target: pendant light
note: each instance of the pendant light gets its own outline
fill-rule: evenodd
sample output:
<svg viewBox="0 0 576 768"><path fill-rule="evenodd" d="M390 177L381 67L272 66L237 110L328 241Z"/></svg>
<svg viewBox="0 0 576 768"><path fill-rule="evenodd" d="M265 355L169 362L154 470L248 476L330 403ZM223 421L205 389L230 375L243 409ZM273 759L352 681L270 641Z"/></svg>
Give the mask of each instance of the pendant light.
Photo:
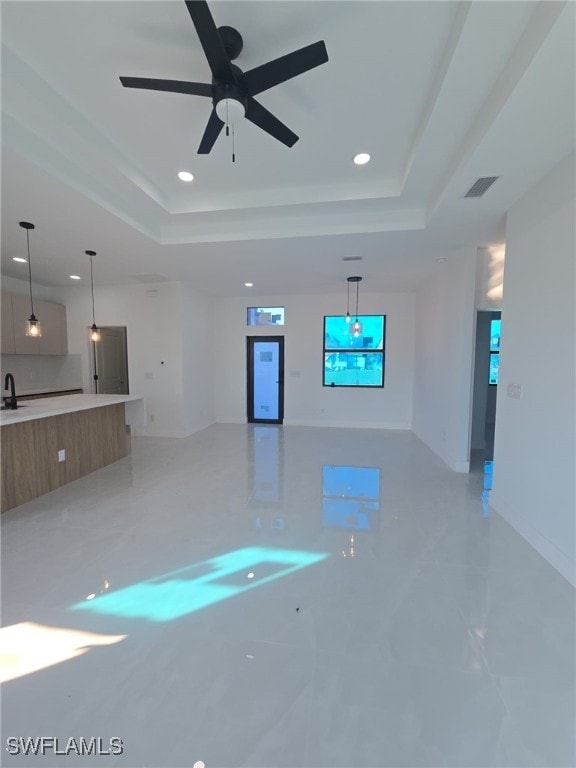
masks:
<svg viewBox="0 0 576 768"><path fill-rule="evenodd" d="M359 337L362 333L362 325L359 321L358 316L359 290L359 282L362 281L362 277L358 276L353 276L347 278L349 284L352 283L356 283L356 307L355 320L351 327L350 332L355 338Z"/></svg>
<svg viewBox="0 0 576 768"><path fill-rule="evenodd" d="M92 259L96 254L96 252L88 250L84 252L90 257L91 283L92 302L93 316L93 323L90 330L90 339L92 342L96 342L100 341L100 331L95 322L95 315L94 292L93 269Z"/></svg>
<svg viewBox="0 0 576 768"><path fill-rule="evenodd" d="M26 322L26 335L33 337L41 337L41 329L40 324L34 313L32 290L32 280L30 256L29 237L29 230L34 229L35 228L33 224L28 222L19 222L19 225L26 230L27 248L29 275L29 287L30 291L31 313L30 317Z"/></svg>
<svg viewBox="0 0 576 768"><path fill-rule="evenodd" d="M94 388L95 394L98 394L98 380L97 363L96 344L100 339L100 331L95 322L94 288L92 259L97 253L93 251L88 250L84 252L90 257L91 285L93 318L93 323L90 329L90 341L92 342L93 356L93 368L94 372L93 376L94 382Z"/></svg>

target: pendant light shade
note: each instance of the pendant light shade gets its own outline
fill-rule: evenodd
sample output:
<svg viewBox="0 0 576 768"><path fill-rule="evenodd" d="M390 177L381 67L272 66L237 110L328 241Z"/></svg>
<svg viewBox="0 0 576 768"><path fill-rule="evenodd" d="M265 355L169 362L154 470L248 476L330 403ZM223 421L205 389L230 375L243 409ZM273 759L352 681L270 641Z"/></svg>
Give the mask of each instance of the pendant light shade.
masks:
<svg viewBox="0 0 576 768"><path fill-rule="evenodd" d="M92 302L93 316L93 321L92 325L90 329L90 339L92 342L96 342L100 341L101 336L100 331L95 322L95 311L94 292L93 269L92 259L96 254L96 252L88 250L84 252L90 257L91 283Z"/></svg>
<svg viewBox="0 0 576 768"><path fill-rule="evenodd" d="M350 332L355 338L359 337L362 333L362 325L359 321L358 316L359 290L359 284L362 280L362 277L358 276L352 276L347 278L348 284L348 294L349 292L350 283L356 283L356 308L355 319L354 323L350 327ZM347 317L347 322L350 322L349 311Z"/></svg>
<svg viewBox="0 0 576 768"><path fill-rule="evenodd" d="M35 228L33 224L29 222L19 222L19 225L26 230L27 252L29 272L29 288L30 292L31 314L26 323L26 336L37 337L42 336L40 323L34 312L32 289L32 280L30 254L29 237L29 231Z"/></svg>

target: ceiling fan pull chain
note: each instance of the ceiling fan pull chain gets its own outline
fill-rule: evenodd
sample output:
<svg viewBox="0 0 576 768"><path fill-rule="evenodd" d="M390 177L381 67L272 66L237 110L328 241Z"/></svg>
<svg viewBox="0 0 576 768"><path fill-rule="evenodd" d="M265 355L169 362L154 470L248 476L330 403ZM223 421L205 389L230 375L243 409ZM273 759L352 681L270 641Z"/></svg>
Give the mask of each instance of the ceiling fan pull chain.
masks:
<svg viewBox="0 0 576 768"><path fill-rule="evenodd" d="M232 161L234 164L235 160L235 127L233 124L232 129Z"/></svg>
<svg viewBox="0 0 576 768"><path fill-rule="evenodd" d="M226 136L229 136L229 127L228 108L228 84L226 84Z"/></svg>

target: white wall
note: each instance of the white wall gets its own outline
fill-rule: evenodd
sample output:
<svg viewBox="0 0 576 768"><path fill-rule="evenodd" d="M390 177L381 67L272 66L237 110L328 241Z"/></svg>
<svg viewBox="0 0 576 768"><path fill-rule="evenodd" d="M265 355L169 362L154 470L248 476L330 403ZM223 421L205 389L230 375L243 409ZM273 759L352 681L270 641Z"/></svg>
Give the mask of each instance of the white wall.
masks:
<svg viewBox="0 0 576 768"><path fill-rule="evenodd" d="M465 472L469 471L469 440L471 417L471 392L475 317L476 250L465 249L443 262L434 277L421 288L416 297L416 358L413 417L413 431L455 471Z"/></svg>
<svg viewBox="0 0 576 768"><path fill-rule="evenodd" d="M502 313L501 367L496 428L492 506L509 522L564 576L575 584L575 509L575 300L575 158L572 154L511 209L508 215L504 297ZM507 396L508 385L521 384L521 400Z"/></svg>
<svg viewBox="0 0 576 768"><path fill-rule="evenodd" d="M159 283L148 285L96 287L96 322L102 326L127 326L129 382L130 393L145 397L148 422L147 428L136 430L136 434L182 437L213 422L213 406L209 382L201 389L194 387L190 372L190 361L196 357L196 350L203 351L206 341L199 323L207 308L206 299L178 283ZM69 351L81 354L83 362L83 380L86 393L92 391L87 327L91 324L91 303L89 289L75 287L64 290L64 302L67 306Z"/></svg>
<svg viewBox="0 0 576 768"><path fill-rule="evenodd" d="M475 303L478 310L501 310L503 295L503 285L505 258L505 245L496 245L496 246L477 248Z"/></svg>
<svg viewBox="0 0 576 768"><path fill-rule="evenodd" d="M360 313L365 314L386 314L385 385L384 389L330 388L322 386L323 348L323 315L345 314L346 294L344 285L342 295L270 296L253 296L247 292L246 296L217 300L215 318L216 338L216 419L220 422L242 423L246 422L246 335L283 335L285 339L285 425L364 427L406 429L411 428L412 393L414 370L414 294L372 294L360 291ZM285 326L246 327L246 306L285 306Z"/></svg>
<svg viewBox="0 0 576 768"><path fill-rule="evenodd" d="M183 367L184 413L186 428L191 434L215 422L214 372L215 349L214 315L213 300L200 294L187 284L182 284L182 345Z"/></svg>

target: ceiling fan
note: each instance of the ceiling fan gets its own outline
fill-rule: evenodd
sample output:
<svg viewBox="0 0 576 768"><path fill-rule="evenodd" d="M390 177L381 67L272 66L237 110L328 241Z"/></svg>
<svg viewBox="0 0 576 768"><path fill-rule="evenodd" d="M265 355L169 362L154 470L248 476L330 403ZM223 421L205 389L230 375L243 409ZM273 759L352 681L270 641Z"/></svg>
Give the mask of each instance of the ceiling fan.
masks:
<svg viewBox="0 0 576 768"><path fill-rule="evenodd" d="M328 61L328 57L324 41L320 41L268 62L245 72L231 62L239 56L243 46L243 39L238 31L228 26L216 27L206 0L185 0L187 8L192 19L212 73L212 84L151 78L119 77L123 87L157 90L208 97L212 99L213 108L198 150L198 154L206 154L210 152L224 125L228 134L228 123L240 117L244 117L287 146L292 147L300 138L257 101L254 96L272 87L297 76Z"/></svg>

